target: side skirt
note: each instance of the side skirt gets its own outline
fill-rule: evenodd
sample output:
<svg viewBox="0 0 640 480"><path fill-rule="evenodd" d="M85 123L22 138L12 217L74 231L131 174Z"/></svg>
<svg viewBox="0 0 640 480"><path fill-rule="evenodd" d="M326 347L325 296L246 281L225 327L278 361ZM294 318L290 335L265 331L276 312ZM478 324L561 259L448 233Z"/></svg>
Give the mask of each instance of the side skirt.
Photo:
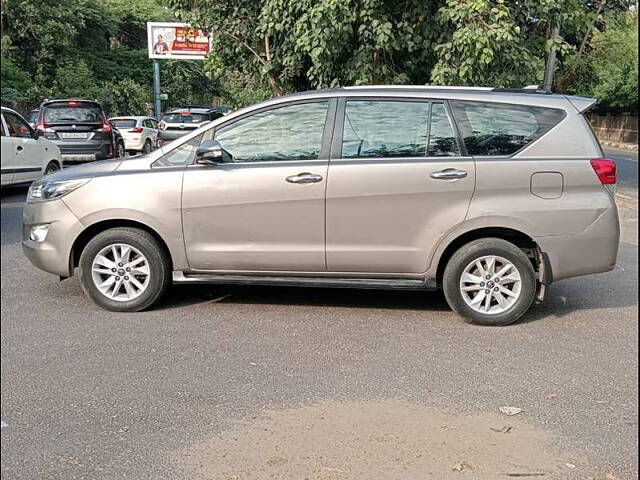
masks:
<svg viewBox="0 0 640 480"><path fill-rule="evenodd" d="M326 277L282 276L245 275L223 274L186 274L180 271L173 271L173 284L216 284L239 285L263 285L278 286L344 288L399 290L437 290L437 285L435 279L370 278Z"/></svg>

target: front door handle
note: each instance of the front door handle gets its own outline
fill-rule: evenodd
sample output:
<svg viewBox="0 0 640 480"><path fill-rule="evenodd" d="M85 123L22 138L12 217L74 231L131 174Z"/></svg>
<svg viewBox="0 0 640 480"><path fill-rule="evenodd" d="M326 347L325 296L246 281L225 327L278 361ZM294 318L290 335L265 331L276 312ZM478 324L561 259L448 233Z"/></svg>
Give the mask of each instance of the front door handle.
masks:
<svg viewBox="0 0 640 480"><path fill-rule="evenodd" d="M23 147L19 145L16 147L18 152L22 151L23 149Z"/></svg>
<svg viewBox="0 0 640 480"><path fill-rule="evenodd" d="M453 168L448 168L443 170L431 173L431 178L435 179L444 180L448 180L464 178L467 176L467 171Z"/></svg>
<svg viewBox="0 0 640 480"><path fill-rule="evenodd" d="M290 183L303 184L316 183L322 181L323 177L319 175L306 172L295 175L286 177L286 181Z"/></svg>

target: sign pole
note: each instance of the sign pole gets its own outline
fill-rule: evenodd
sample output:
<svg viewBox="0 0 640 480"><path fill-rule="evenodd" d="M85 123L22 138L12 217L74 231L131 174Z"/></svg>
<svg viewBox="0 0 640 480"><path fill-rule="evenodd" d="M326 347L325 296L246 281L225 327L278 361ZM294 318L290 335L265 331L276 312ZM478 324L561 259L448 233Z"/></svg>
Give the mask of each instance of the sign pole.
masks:
<svg viewBox="0 0 640 480"><path fill-rule="evenodd" d="M155 115L156 119L160 120L161 112L160 84L160 63L158 59L153 59L153 79L154 101L154 105Z"/></svg>

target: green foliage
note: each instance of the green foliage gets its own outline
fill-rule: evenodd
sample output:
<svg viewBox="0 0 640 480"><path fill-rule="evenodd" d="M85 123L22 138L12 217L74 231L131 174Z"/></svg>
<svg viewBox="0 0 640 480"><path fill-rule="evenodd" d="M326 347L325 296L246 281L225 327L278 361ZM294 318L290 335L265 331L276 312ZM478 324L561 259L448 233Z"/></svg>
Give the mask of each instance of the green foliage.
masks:
<svg viewBox="0 0 640 480"><path fill-rule="evenodd" d="M17 92L23 92L27 90L31 87L32 83L27 74L17 66L9 59L2 56L1 63L1 70L0 81L3 91L6 89L11 89Z"/></svg>
<svg viewBox="0 0 640 480"><path fill-rule="evenodd" d="M148 101L153 69L146 52L146 22L176 19L210 30L213 41L212 52L204 62L162 61L162 91L170 96L166 106L184 103L210 103L216 96L237 107L274 95L300 90L358 84L420 84L520 86L542 82L546 55L554 48L559 54L557 90L599 96L605 109L625 109L637 101L637 15L630 15L632 0L340 0L88 0L2 0L2 64L3 97L27 99L36 104L44 97L63 96L103 98L118 110L109 91L132 96L123 102L138 110ZM551 40L551 29L559 21L562 37Z"/></svg>
<svg viewBox="0 0 640 480"><path fill-rule="evenodd" d="M57 0L53 2L38 0L2 0L2 97L3 101L14 103L18 99L33 105L39 104L43 98L73 97L103 100L121 113L122 105L129 105L137 111L146 111L146 103L150 100L148 91L152 84L152 62L148 59L146 25L147 21L164 21L173 19L172 13L155 0ZM176 91L180 101L211 97L214 84L205 77L201 62L186 67L187 74L171 76L172 67L167 68L168 75L162 78L163 91ZM125 95L121 104L113 95ZM187 85L172 85L173 81L183 82Z"/></svg>
<svg viewBox="0 0 640 480"><path fill-rule="evenodd" d="M151 102L152 96L150 88L143 86L131 79L124 79L112 82L105 82L102 87L99 98L105 110L109 116L130 115L149 115L151 108Z"/></svg>
<svg viewBox="0 0 640 480"><path fill-rule="evenodd" d="M512 9L502 0L492 2L484 0L447 0L446 5L439 10L438 19L443 29L445 39L434 48L439 58L431 73L431 80L437 84L516 86L534 82L539 79L542 68L542 61L530 50Z"/></svg>
<svg viewBox="0 0 640 480"><path fill-rule="evenodd" d="M169 99L167 103L170 106L175 105L192 103L197 104L210 104L214 96L218 94L219 88L217 82L211 81L205 74L202 66L202 62L198 60L168 60L161 63L162 92L167 94Z"/></svg>
<svg viewBox="0 0 640 480"><path fill-rule="evenodd" d="M572 82L568 85L567 92L580 95L594 97L600 100L598 107L601 111L612 111L637 112L638 96L638 43L637 14L624 13L610 16L606 22L606 29L602 31L596 30L591 38L589 51L585 56L573 55L567 59L565 75L572 74Z"/></svg>
<svg viewBox="0 0 640 480"><path fill-rule="evenodd" d="M284 92L356 84L406 84L487 85L516 87L543 82L546 55L552 48L557 50L562 63L578 50L585 33L602 14L612 10L629 10L624 2L601 0L525 0L514 2L498 0L238 0L231 2L212 0L165 0L180 19L210 30L213 34L213 51L204 65L210 75L225 85L229 76L249 86L248 76L254 77L254 83L269 85L272 94L278 95ZM557 21L562 27L562 37L551 40L551 29Z"/></svg>
<svg viewBox="0 0 640 480"><path fill-rule="evenodd" d="M97 99L99 95L99 87L96 83L93 73L86 63L83 59L76 58L70 59L61 64L56 70L53 84L47 96L51 98L66 98L79 97L87 99Z"/></svg>

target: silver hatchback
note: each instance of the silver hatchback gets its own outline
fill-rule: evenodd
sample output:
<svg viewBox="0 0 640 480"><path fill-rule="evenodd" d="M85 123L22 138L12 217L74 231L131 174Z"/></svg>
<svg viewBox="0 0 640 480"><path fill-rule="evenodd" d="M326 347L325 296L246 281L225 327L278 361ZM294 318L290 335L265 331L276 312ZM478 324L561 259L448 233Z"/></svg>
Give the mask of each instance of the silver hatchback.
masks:
<svg viewBox="0 0 640 480"><path fill-rule="evenodd" d="M619 225L614 197L616 165L605 157L583 114L596 100L535 91L480 88L396 87L353 87L302 93L276 98L222 117L144 156L92 164L49 175L31 187L24 213L24 252L36 267L66 278L78 268L84 291L102 307L116 311L138 311L152 306L171 283L278 285L422 290L443 289L449 305L469 322L500 326L518 320L555 280L614 269L618 249Z"/></svg>

